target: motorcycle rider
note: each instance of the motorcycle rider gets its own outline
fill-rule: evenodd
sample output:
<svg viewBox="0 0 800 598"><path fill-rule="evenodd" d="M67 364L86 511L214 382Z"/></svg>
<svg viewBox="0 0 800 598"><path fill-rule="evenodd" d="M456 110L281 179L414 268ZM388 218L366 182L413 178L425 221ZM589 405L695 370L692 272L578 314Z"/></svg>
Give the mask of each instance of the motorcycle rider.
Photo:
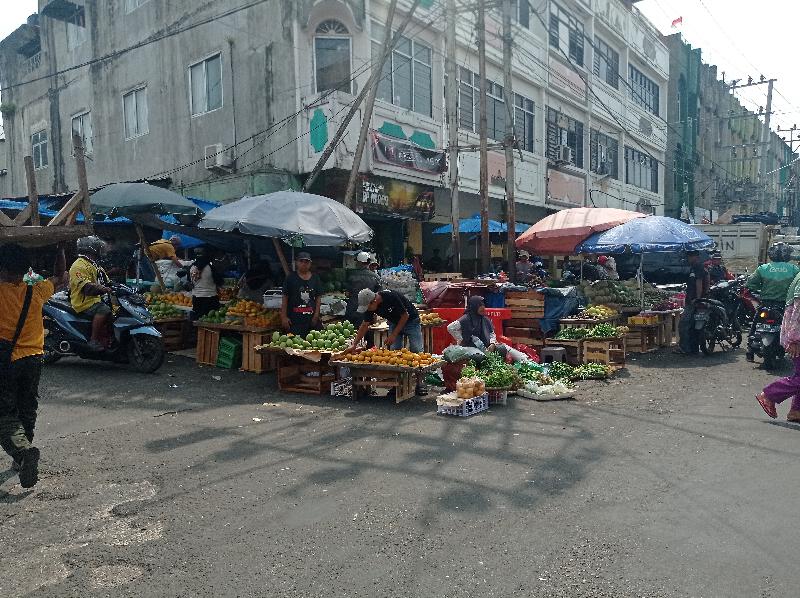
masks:
<svg viewBox="0 0 800 598"><path fill-rule="evenodd" d="M768 256L771 261L758 267L748 280L746 286L752 292L760 295L759 300L760 304L783 310L788 290L794 278L800 272L800 268L795 264L789 262L792 255L792 249L787 243L779 242L774 244L769 248ZM748 351L745 358L750 362L754 362L754 354ZM754 335L756 322L754 318L750 331L750 335Z"/></svg>
<svg viewBox="0 0 800 598"><path fill-rule="evenodd" d="M729 272L722 262L722 254L716 250L711 256L710 264L708 268L711 284L713 285L721 281L724 281L730 278Z"/></svg>
<svg viewBox="0 0 800 598"><path fill-rule="evenodd" d="M104 342L111 314L111 308L102 301L101 296L111 292L108 276L98 262L107 247L106 243L96 235L81 238L77 242L78 257L69 269L69 281L70 301L73 309L76 313L92 318L91 339L87 345L90 350L98 352L102 351L106 348Z"/></svg>
<svg viewBox="0 0 800 598"><path fill-rule="evenodd" d="M683 355L696 355L699 350L699 342L694 328L695 308L695 301L704 297L708 291L709 285L708 273L700 259L699 251L687 251L686 256L689 267L689 272L687 278L685 304L679 323L679 347L672 352Z"/></svg>

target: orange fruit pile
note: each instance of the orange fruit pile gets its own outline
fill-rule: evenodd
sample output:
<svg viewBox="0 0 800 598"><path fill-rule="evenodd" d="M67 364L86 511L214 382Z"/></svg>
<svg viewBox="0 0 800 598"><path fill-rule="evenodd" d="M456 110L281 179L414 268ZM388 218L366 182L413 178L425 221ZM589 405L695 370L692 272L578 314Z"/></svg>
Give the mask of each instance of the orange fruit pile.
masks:
<svg viewBox="0 0 800 598"><path fill-rule="evenodd" d="M402 367L415 368L426 367L436 362L436 358L428 353L414 353L405 348L397 351L380 348L346 356L344 360L356 363L398 366Z"/></svg>
<svg viewBox="0 0 800 598"><path fill-rule="evenodd" d="M247 317L252 317L263 316L268 313L262 304L256 302L245 300L243 300L229 306L226 314L230 316Z"/></svg>

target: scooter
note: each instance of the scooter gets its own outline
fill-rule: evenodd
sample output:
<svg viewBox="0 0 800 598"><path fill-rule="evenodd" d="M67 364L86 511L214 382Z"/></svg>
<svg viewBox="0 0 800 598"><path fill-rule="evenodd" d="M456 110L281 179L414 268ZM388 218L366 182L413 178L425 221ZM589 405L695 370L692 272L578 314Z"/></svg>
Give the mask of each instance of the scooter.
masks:
<svg viewBox="0 0 800 598"><path fill-rule="evenodd" d="M128 364L138 372L151 373L160 368L166 354L161 334L153 325L153 318L146 306L144 297L125 285L112 285L112 294L102 299L111 308L115 300L118 306L112 317L110 328L113 335L108 347L101 351L91 351L88 346L91 335L92 320L73 311L67 292L56 293L43 307L45 333L44 352L44 364L52 364L66 356L77 356L84 359Z"/></svg>
<svg viewBox="0 0 800 598"><path fill-rule="evenodd" d="M724 351L728 349L738 347L742 341L742 333L739 321L735 314L736 310L735 305L730 315L725 303L718 299L709 297L696 300L694 317L695 331L702 352L706 355L712 354L716 344ZM729 294L726 283L718 283L725 286L717 289L717 296Z"/></svg>
<svg viewBox="0 0 800 598"><path fill-rule="evenodd" d="M749 354L763 358L764 368L769 369L774 369L779 361L785 356L785 351L780 342L780 334L784 310L784 305L764 303L757 309L754 317L755 325L753 331L749 334L747 350Z"/></svg>

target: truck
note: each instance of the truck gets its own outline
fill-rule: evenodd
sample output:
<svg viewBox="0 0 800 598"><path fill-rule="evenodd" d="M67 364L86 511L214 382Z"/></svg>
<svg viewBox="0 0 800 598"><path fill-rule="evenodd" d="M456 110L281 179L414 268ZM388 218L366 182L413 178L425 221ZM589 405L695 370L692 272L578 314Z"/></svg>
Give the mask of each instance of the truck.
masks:
<svg viewBox="0 0 800 598"><path fill-rule="evenodd" d="M703 224L695 226L713 239L716 243L716 248L722 255L723 261L729 271L739 274L747 274L753 272L759 265L768 261L767 253L770 246L775 240L780 231L780 227L756 222L748 222L735 224Z"/></svg>

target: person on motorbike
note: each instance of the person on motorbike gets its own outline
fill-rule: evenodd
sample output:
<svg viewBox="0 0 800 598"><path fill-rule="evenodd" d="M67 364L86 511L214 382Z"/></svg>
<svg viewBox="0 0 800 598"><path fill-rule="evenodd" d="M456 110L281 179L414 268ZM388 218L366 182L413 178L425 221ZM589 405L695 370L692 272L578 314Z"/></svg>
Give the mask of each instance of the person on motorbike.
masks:
<svg viewBox="0 0 800 598"><path fill-rule="evenodd" d="M101 297L112 292L108 285L110 281L109 277L98 263L107 247L106 243L96 235L81 238L77 242L78 257L69 269L69 286L70 300L73 310L85 317L92 319L91 338L87 345L90 350L98 352L105 350L105 341L110 318L112 312L110 307L102 301Z"/></svg>
<svg viewBox="0 0 800 598"><path fill-rule="evenodd" d="M713 285L731 278L729 272L722 262L722 254L716 250L712 255L708 269L711 283Z"/></svg>
<svg viewBox="0 0 800 598"><path fill-rule="evenodd" d="M746 286L752 292L759 295L759 301L761 305L767 305L784 308L788 290L794 279L800 272L800 268L795 264L789 262L792 255L792 249L787 243L779 242L774 244L769 248L768 255L771 261L758 267L748 280ZM748 351L746 358L748 362L754 362L754 354ZM755 334L755 318L750 330L750 335Z"/></svg>
<svg viewBox="0 0 800 598"><path fill-rule="evenodd" d="M709 285L708 273L700 259L699 251L687 251L686 254L689 267L684 309L679 322L679 348L674 353L685 355L696 355L699 351L699 342L695 329L695 301L704 297L708 291Z"/></svg>

